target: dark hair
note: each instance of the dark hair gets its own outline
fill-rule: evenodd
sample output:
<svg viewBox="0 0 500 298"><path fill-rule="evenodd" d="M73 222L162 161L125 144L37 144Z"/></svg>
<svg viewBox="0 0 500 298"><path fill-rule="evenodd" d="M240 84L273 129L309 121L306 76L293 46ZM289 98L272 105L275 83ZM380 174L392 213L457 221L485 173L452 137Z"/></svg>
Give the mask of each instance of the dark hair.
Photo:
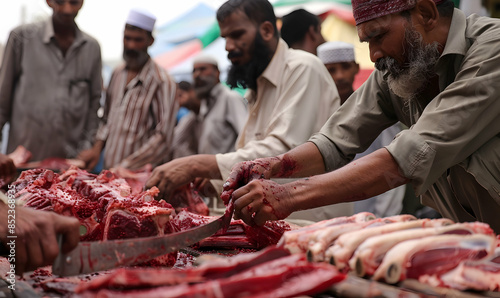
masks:
<svg viewBox="0 0 500 298"><path fill-rule="evenodd" d="M218 22L222 22L229 16L236 11L239 10L245 13L246 16L257 25L259 25L266 21L270 21L273 26L275 31L275 36L279 36L279 34L276 23L276 18L273 7L268 0L227 0L217 11L216 16Z"/></svg>
<svg viewBox="0 0 500 298"><path fill-rule="evenodd" d="M281 37L283 38L288 45L290 47L295 44L302 41L311 26L315 28L319 27L320 21L319 17L303 9L298 9L282 17Z"/></svg>
<svg viewBox="0 0 500 298"><path fill-rule="evenodd" d="M184 91L188 91L193 90L193 88L192 84L186 81L181 81L177 84L179 89Z"/></svg>

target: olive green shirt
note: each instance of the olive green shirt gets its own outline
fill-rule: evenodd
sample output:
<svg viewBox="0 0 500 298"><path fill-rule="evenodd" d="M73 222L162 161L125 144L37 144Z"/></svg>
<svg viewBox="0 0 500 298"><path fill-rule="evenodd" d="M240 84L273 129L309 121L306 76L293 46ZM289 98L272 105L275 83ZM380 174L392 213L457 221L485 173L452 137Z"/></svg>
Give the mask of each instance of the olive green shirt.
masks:
<svg viewBox="0 0 500 298"><path fill-rule="evenodd" d="M439 80L440 93L434 98L426 98L422 95L418 99L407 104L389 90L383 72L375 70L369 78L328 121L320 132L309 139L321 150L327 170L337 169L351 161L355 154L364 151L382 130L398 121L410 127L397 135L386 148L395 159L405 177L410 178L417 195L422 195L423 203L435 208L444 216L459 221L481 220L497 226L493 229L500 230L499 216L500 208L500 20L473 15L467 18L460 10L455 9L445 48L435 67ZM458 185L468 185L466 193L458 190ZM456 166L460 167L466 172L452 171Z"/></svg>

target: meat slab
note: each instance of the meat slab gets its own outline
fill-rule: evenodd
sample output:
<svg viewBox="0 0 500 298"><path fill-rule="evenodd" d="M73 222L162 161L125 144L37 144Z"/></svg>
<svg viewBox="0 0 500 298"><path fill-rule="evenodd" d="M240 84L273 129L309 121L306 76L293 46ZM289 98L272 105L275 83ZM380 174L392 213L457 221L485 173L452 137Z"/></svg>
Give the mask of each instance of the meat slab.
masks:
<svg viewBox="0 0 500 298"><path fill-rule="evenodd" d="M181 271L170 269L157 270L145 269L127 269L117 270L115 274L108 275L79 286L76 291L82 297L226 297L241 297L245 296L260 297L292 297L300 295L311 295L320 293L335 283L344 279L345 275L341 274L332 266L328 264L315 264L308 262L305 254L299 254L291 255L287 250L273 246L254 254L243 254L230 258L212 260L196 268L187 268Z"/></svg>
<svg viewBox="0 0 500 298"><path fill-rule="evenodd" d="M389 223L383 225L364 228L364 229L346 233L338 237L334 244L327 249L325 253L325 260L335 265L340 270L350 271L349 264L348 263L354 252L362 242L371 237L378 235L386 234L401 230L430 227L435 226L452 225L453 221L446 219L438 219L434 220L426 219L422 219L418 220L415 220L399 222Z"/></svg>
<svg viewBox="0 0 500 298"><path fill-rule="evenodd" d="M407 240L424 238L429 236L449 234L465 235L469 235L477 233L494 236L493 230L486 224L478 222L470 223L458 223L450 225L433 227L427 228L413 229L409 232L405 230L379 235L375 235L362 242L356 249L353 255L349 261L350 268L355 270L355 273L359 276L371 276L379 266L388 250L397 244Z"/></svg>
<svg viewBox="0 0 500 298"><path fill-rule="evenodd" d="M461 261L468 260L478 260L494 253L496 238L491 236L480 234L473 235L445 235L431 236L419 239L409 240L400 243L391 248L386 254L382 262L373 275L373 279L378 280L383 280L388 283L392 284L407 278L412 278L417 279L423 275L439 275L456 267Z"/></svg>

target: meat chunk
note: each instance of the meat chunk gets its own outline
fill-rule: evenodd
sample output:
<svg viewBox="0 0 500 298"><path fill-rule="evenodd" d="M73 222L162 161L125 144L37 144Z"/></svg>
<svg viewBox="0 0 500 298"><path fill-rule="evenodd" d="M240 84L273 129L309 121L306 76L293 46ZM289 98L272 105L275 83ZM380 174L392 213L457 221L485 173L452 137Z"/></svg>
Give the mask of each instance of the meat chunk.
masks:
<svg viewBox="0 0 500 298"><path fill-rule="evenodd" d="M417 279L422 275L437 275L455 268L462 260L478 260L494 253L496 238L478 233L473 235L445 235L431 236L420 239L409 240L400 243L391 248L386 254L381 264L373 275L373 279L378 280L384 280L388 283L392 284L407 278L412 278Z"/></svg>
<svg viewBox="0 0 500 298"><path fill-rule="evenodd" d="M371 276L379 266L388 250L389 250L397 244L412 239L419 239L430 236L450 234L463 235L469 235L479 233L493 236L493 230L486 224L477 222L471 223L458 223L451 225L432 227L428 228L412 229L411 232L404 230L381 235L376 235L367 239L358 246L353 255L349 261L350 268L355 269L357 276Z"/></svg>
<svg viewBox="0 0 500 298"><path fill-rule="evenodd" d="M384 225L364 228L364 229L346 233L338 237L338 238L333 245L329 247L325 253L325 260L335 265L340 270L349 270L349 266L348 262L354 252L362 242L371 237L378 235L390 233L395 231L436 226L448 225L453 224L453 221L446 219L437 219L435 220L425 219L416 220L401 222L389 223Z"/></svg>

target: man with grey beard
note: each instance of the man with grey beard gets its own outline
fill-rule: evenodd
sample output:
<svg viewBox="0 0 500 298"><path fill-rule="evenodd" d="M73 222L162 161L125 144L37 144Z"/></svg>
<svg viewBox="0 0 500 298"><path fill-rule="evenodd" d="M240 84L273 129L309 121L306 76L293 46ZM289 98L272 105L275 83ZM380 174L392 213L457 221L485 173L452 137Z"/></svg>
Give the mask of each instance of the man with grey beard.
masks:
<svg viewBox="0 0 500 298"><path fill-rule="evenodd" d="M152 60L147 51L154 41L152 34L156 17L147 11L132 8L127 18L123 35L123 58L125 63L114 70L107 89L104 116L96 136L96 141L93 147L80 153L79 158L85 161L87 169L92 170L98 161L103 148L104 150L104 168L122 167L133 170L139 169L149 164L155 166L165 161L171 146L178 107L175 96L176 84L166 71Z"/></svg>
<svg viewBox="0 0 500 298"><path fill-rule="evenodd" d="M371 60L376 63L376 69L369 78L308 142L277 157L259 159L235 165L224 187L223 199L233 198L235 207L235 216L250 224L262 225L268 220L283 219L296 210L306 209L344 202L359 201L382 193L409 182L423 203L439 211L442 216L457 221L480 221L488 223L496 233L500 232L500 124L500 67L500 20L472 15L467 18L447 0L352 0L352 6L360 41L369 43ZM355 155L365 150L382 130L399 121L410 128L400 132L389 145L351 163ZM279 186L268 178L277 177L309 177Z"/></svg>
<svg viewBox="0 0 500 298"><path fill-rule="evenodd" d="M176 143L172 148L174 158L197 154L214 154L231 152L235 150L235 143L239 133L243 127L247 118L247 112L244 98L221 83L219 78L220 74L217 61L212 57L207 55L201 54L194 59L193 66L193 84L195 93L200 102L200 107L197 113L193 111L181 119L174 132L174 140L181 139L195 146L184 146ZM190 147L194 150L192 150L177 149Z"/></svg>

